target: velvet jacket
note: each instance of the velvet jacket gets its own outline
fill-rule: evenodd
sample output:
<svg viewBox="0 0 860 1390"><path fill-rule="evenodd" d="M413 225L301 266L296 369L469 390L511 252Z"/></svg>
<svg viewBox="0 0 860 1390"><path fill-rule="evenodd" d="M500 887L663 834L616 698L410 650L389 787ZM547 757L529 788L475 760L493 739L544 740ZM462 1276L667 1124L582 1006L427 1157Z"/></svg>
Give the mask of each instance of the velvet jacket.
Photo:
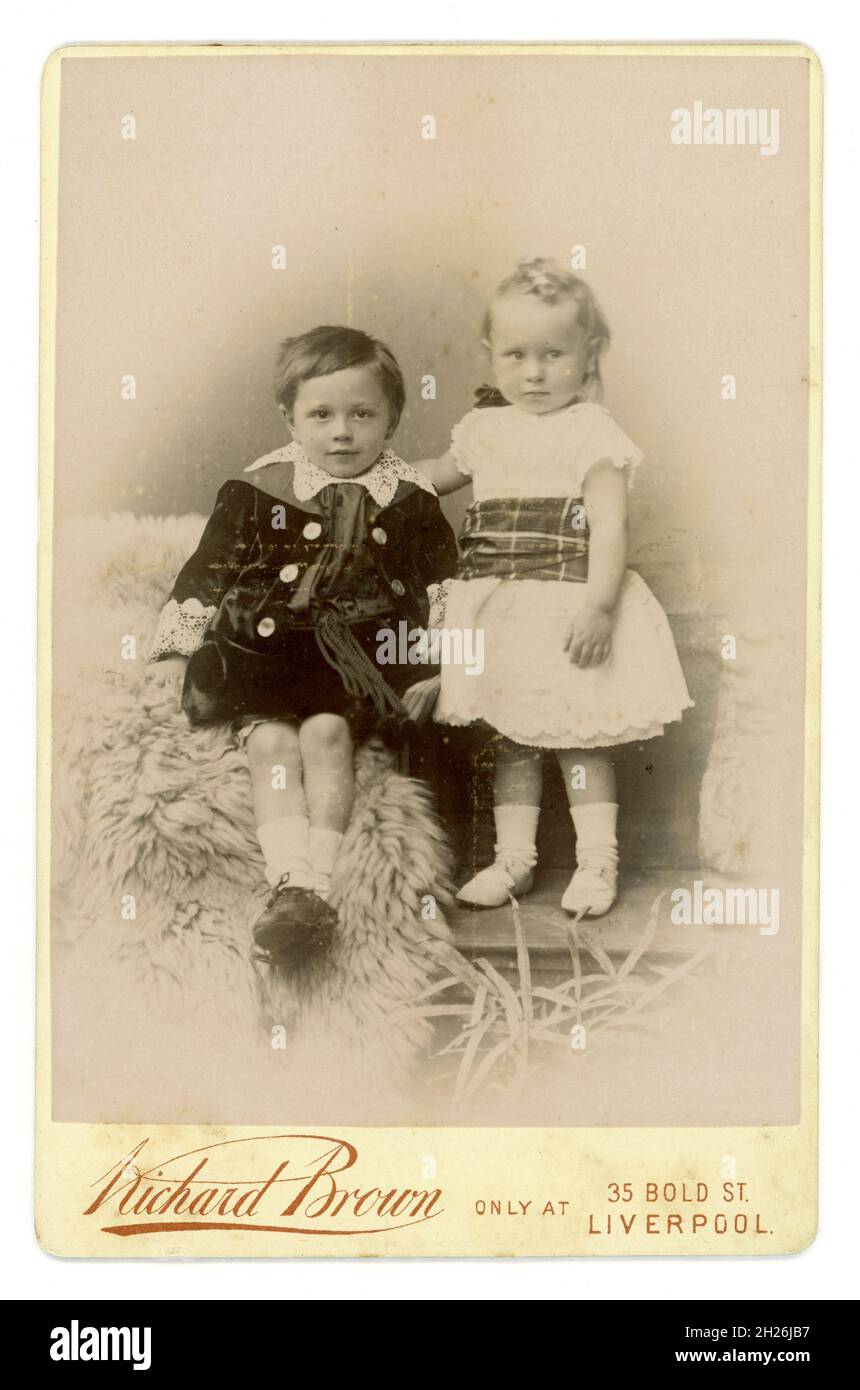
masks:
<svg viewBox="0 0 860 1390"><path fill-rule="evenodd" d="M308 568L318 562L331 539L330 510L343 486L358 487L363 483L324 478L293 444L268 456L222 486L197 548L181 569L160 618L150 654L151 662L176 654L189 657L182 704L195 724L234 716L236 680L253 685L256 671L272 671L272 658L283 658L284 679L311 679L313 673L299 668L293 658L309 649L307 642L297 642L320 622L320 605L296 612L295 592ZM353 541L364 549L379 582L379 591L390 597L390 616L376 622L395 625L402 619L411 627L426 627L429 609L428 588L454 574L457 562L457 544L429 481L386 449L374 470L378 485L367 496L361 533ZM219 698L220 689L234 691L229 700ZM413 672L416 680L431 673L427 669ZM358 604L354 622L364 617Z"/></svg>

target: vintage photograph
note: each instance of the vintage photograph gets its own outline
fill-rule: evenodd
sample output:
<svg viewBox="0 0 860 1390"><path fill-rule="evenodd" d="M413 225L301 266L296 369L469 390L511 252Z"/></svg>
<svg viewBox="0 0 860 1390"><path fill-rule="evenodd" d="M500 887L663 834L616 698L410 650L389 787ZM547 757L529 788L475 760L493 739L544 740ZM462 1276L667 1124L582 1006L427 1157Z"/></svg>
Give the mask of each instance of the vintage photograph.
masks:
<svg viewBox="0 0 860 1390"><path fill-rule="evenodd" d="M801 1120L802 964L814 925L804 921L804 792L809 743L811 269L810 60L802 51L589 52L442 46L438 49L62 51L57 72L56 257L42 507L50 553L48 680L50 684L50 1117L71 1124L612 1128L793 1126Z"/></svg>

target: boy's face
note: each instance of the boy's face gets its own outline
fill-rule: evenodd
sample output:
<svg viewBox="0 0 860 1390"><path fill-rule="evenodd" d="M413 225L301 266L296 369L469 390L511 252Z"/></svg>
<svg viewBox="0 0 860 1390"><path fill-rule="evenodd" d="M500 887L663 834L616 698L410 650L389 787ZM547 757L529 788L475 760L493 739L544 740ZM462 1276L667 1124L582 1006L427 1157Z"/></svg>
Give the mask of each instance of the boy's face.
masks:
<svg viewBox="0 0 860 1390"><path fill-rule="evenodd" d="M374 464L391 432L391 414L378 371L371 365L361 365L307 380L300 384L294 404L291 418L284 413L292 435L303 447L310 460L336 478L350 478L361 474Z"/></svg>
<svg viewBox="0 0 860 1390"><path fill-rule="evenodd" d="M586 370L589 352L587 335L577 323L578 307L570 303L546 305L531 295L498 298L493 304L490 349L491 360L497 384L503 395L513 404L530 413L543 414L560 409L571 403L580 390Z"/></svg>

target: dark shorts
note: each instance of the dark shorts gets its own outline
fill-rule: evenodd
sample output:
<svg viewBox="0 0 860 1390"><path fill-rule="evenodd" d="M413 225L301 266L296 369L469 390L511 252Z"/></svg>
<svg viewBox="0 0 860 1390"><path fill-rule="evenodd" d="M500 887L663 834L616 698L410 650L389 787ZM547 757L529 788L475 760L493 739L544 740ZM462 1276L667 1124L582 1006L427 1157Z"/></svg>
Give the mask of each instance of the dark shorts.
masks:
<svg viewBox="0 0 860 1390"><path fill-rule="evenodd" d="M283 649L271 655L250 651L216 634L208 637L188 661L181 704L191 724L196 727L218 722L230 722L241 743L255 723L276 720L302 722L316 713L328 713L345 717L357 742L376 733L395 743L409 722L404 715L388 710L381 714L370 697L348 691L340 671L324 657L313 628L298 628L291 632ZM386 626L385 617L350 625L350 631L391 691L398 697L413 684L434 674L435 668L413 664L377 665L378 631Z"/></svg>

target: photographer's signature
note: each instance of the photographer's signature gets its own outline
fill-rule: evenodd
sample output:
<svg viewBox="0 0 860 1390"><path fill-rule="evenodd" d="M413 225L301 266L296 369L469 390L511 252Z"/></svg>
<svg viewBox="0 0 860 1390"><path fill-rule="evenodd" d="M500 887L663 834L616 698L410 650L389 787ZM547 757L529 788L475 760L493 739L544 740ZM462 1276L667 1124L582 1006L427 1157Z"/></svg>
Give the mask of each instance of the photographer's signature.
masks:
<svg viewBox="0 0 860 1390"><path fill-rule="evenodd" d="M102 1228L105 1233L129 1238L153 1233L236 1230L314 1235L347 1235L381 1233L421 1223L441 1214L442 1189L368 1183L344 1176L358 1165L358 1148L344 1139L316 1134L278 1134L223 1141L150 1162L150 1138L145 1138L91 1185L98 1191L82 1214L108 1220Z"/></svg>

